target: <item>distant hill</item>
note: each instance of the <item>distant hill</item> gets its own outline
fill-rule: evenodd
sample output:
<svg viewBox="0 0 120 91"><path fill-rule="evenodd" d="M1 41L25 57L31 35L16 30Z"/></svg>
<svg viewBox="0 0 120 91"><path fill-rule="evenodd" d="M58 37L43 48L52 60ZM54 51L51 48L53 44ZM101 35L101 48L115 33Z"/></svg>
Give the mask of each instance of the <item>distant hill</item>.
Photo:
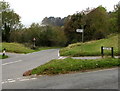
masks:
<svg viewBox="0 0 120 91"><path fill-rule="evenodd" d="M63 26L64 24L64 22L65 18L57 17L46 17L42 20L42 24L45 25L60 26Z"/></svg>

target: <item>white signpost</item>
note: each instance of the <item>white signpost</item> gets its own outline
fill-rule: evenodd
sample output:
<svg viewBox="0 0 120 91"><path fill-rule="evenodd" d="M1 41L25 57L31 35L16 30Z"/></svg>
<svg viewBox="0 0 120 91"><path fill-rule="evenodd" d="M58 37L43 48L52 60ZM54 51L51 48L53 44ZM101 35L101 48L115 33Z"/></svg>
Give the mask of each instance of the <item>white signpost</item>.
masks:
<svg viewBox="0 0 120 91"><path fill-rule="evenodd" d="M83 30L84 29L76 29L76 32L81 32L82 34Z"/></svg>
<svg viewBox="0 0 120 91"><path fill-rule="evenodd" d="M104 50L111 50L111 57L114 58L114 52L113 54L114 50L113 52L113 47L105 47L101 46L101 53L103 58L104 54Z"/></svg>
<svg viewBox="0 0 120 91"><path fill-rule="evenodd" d="M82 42L84 42L84 33L83 29L76 29L76 32L82 33Z"/></svg>
<svg viewBox="0 0 120 91"><path fill-rule="evenodd" d="M108 47L103 47L103 49L110 50L112 50L112 48Z"/></svg>

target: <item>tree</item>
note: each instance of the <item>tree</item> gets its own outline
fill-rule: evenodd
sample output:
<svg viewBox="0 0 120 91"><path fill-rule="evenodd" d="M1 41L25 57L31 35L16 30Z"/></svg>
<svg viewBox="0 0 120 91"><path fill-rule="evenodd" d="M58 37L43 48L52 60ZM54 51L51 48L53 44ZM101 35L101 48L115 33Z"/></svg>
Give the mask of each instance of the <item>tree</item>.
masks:
<svg viewBox="0 0 120 91"><path fill-rule="evenodd" d="M81 35L76 33L76 29L81 28L82 28L82 19L83 15L80 13L76 13L78 14L73 14L72 16L68 16L65 21L66 21L64 27L64 31L68 39L68 45L69 43L73 43L79 41L80 41L81 37L79 36Z"/></svg>
<svg viewBox="0 0 120 91"><path fill-rule="evenodd" d="M20 20L20 16L12 10L11 11L10 6L8 2L6 2L2 1L1 3L0 1L2 16L2 22L1 26L3 27L1 27L2 33L2 38L3 36L2 40L8 42L9 42L10 31L11 32L13 30L19 29L21 25Z"/></svg>
<svg viewBox="0 0 120 91"><path fill-rule="evenodd" d="M105 8L101 6L98 7L94 9L86 15L86 21L85 19L86 22L85 27L86 25L85 30L85 39L86 41L91 40L104 38L108 33L108 13L107 13Z"/></svg>
<svg viewBox="0 0 120 91"><path fill-rule="evenodd" d="M120 0L116 6L117 8L116 12L118 12L117 22L118 24L118 31L120 34Z"/></svg>

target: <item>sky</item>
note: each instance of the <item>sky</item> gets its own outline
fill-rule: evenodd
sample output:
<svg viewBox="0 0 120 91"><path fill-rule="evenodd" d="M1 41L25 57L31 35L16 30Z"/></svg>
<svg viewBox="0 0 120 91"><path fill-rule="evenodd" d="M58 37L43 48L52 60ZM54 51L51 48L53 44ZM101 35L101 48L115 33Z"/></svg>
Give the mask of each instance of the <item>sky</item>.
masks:
<svg viewBox="0 0 120 91"><path fill-rule="evenodd" d="M36 23L41 23L41 21L42 21L44 17L48 17L52 16L56 17L60 17L62 18L75 13L78 11L79 12L83 10L84 10L89 7L90 8L95 8L99 6L100 5L101 5L107 9L107 11L113 11L114 9L114 5L116 5L120 0L5 0L3 1L9 2L11 9L12 9L22 18L20 19L22 23L23 24L27 27L33 23L33 22Z"/></svg>

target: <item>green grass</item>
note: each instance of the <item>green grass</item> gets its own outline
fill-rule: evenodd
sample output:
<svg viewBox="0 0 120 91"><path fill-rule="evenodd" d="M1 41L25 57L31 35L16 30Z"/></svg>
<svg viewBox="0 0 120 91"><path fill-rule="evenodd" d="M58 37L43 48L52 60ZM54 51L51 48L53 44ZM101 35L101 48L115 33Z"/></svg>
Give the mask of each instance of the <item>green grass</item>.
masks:
<svg viewBox="0 0 120 91"><path fill-rule="evenodd" d="M94 59L89 60L91 59L88 60L84 59L85 60L79 59L65 58L67 59L59 59L53 60L45 64L33 69L32 72L32 74L43 75L49 75L58 74L62 74L71 72L84 71L92 69L104 68L108 68L120 66L120 62L118 62L118 59L112 58L97 59L93 60Z"/></svg>
<svg viewBox="0 0 120 91"><path fill-rule="evenodd" d="M6 55L4 56L0 55L0 59L4 59L9 57Z"/></svg>
<svg viewBox="0 0 120 91"><path fill-rule="evenodd" d="M75 57L82 56L100 56L101 54L101 46L110 47L114 47L114 54L117 55L118 55L118 35L113 35L115 36L110 36L106 39L96 40L83 43L79 43L71 44L70 45L66 47L61 49L60 51L60 55L63 56L77 56ZM110 55L111 53L111 51L109 50L104 50L105 54L106 55Z"/></svg>
<svg viewBox="0 0 120 91"><path fill-rule="evenodd" d="M54 49L61 48L63 47L38 47L36 51L46 50L49 49Z"/></svg>
<svg viewBox="0 0 120 91"><path fill-rule="evenodd" d="M14 52L14 53L30 53L30 52L34 52L35 51L29 48L24 46L23 44L20 44L20 43L5 43L4 41L3 43L0 43L0 45L2 47L1 49L3 49L6 48L6 52ZM1 50L2 51L2 50Z"/></svg>
<svg viewBox="0 0 120 91"><path fill-rule="evenodd" d="M6 48L6 52L20 53L26 53L24 54L29 53L30 53L39 51L48 49L59 48L57 47L38 47L34 50L30 48L25 46L24 44L16 43L10 43L2 42L4 43L0 43L0 51L1 51L5 48Z"/></svg>

